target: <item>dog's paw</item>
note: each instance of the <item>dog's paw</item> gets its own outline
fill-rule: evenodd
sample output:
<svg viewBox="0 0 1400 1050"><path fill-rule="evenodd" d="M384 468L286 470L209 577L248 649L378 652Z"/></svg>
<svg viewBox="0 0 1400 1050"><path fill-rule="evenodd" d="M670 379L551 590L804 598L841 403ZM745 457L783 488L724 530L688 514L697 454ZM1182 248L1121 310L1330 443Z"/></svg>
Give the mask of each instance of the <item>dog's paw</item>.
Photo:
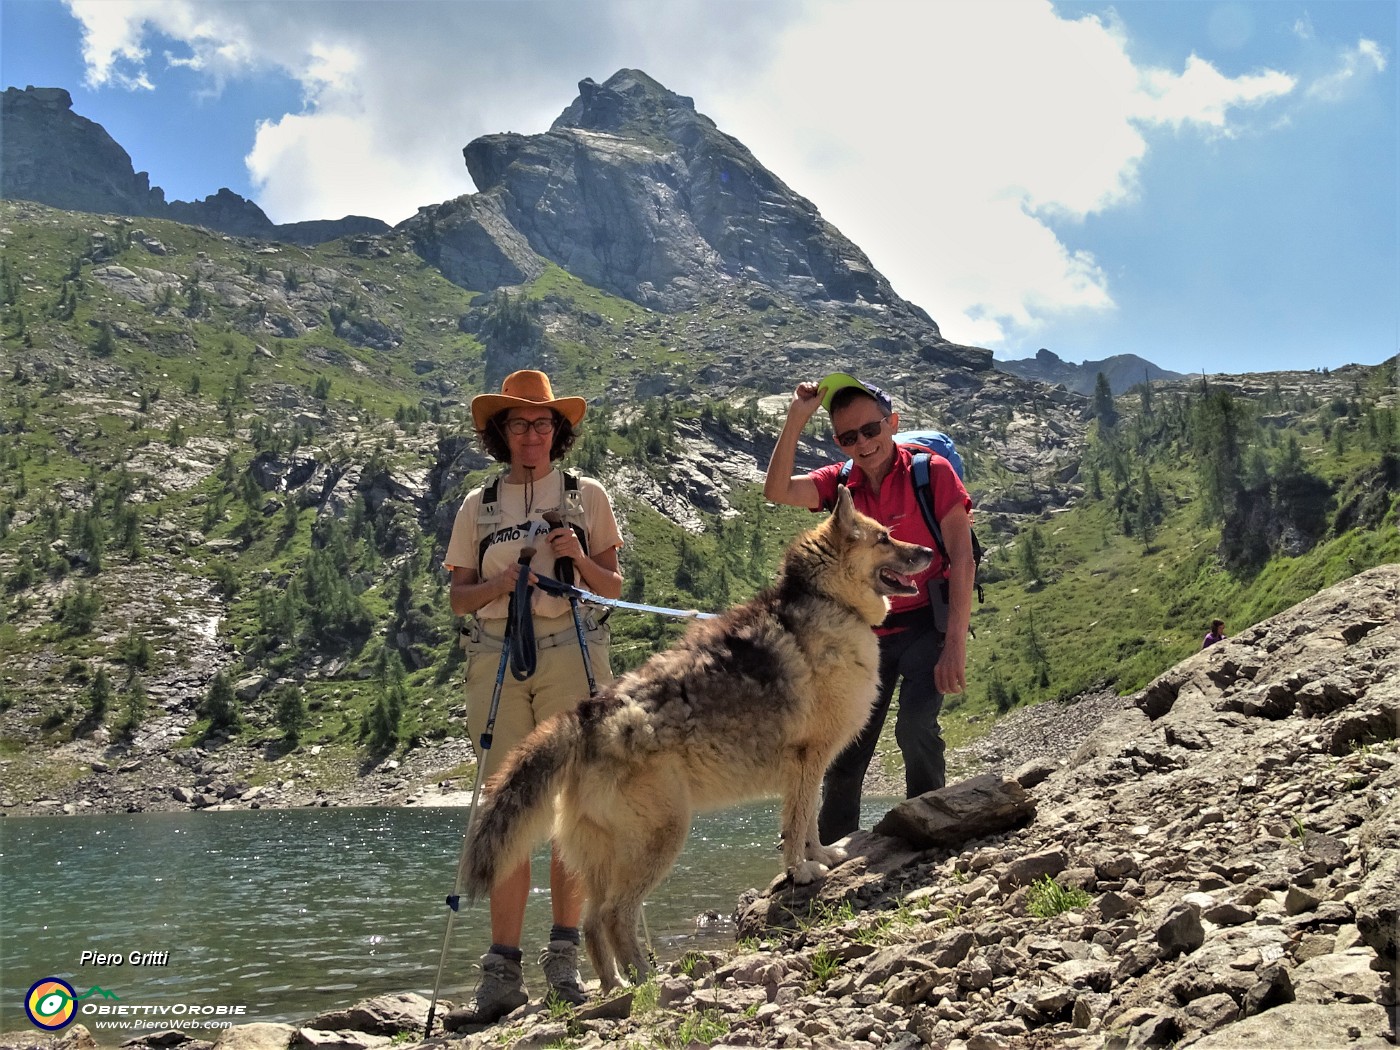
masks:
<svg viewBox="0 0 1400 1050"><path fill-rule="evenodd" d="M810 843L807 848L807 854L809 858L829 867L833 867L848 859L848 853L844 848L837 846L825 846L815 843Z"/></svg>
<svg viewBox="0 0 1400 1050"><path fill-rule="evenodd" d="M806 860L793 867L790 871L790 875L795 885L807 885L827 874L828 870L827 866L815 860Z"/></svg>

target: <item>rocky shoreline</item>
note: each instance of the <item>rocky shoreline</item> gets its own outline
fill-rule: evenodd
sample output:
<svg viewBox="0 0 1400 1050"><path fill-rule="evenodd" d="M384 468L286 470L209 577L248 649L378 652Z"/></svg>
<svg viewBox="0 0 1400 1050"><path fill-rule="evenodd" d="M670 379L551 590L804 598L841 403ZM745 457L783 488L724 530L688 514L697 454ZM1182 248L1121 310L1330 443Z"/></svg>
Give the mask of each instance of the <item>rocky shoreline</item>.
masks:
<svg viewBox="0 0 1400 1050"><path fill-rule="evenodd" d="M1034 757L1009 773L989 772L900 805L873 829L850 838L851 858L814 886L794 887L782 877L740 901L736 949L665 960L658 978L626 994L567 1014L532 1002L489 1029L421 1037L428 1003L414 993L390 996L295 1025L252 1024L225 1031L220 1050L282 1050L423 1045L458 1050L492 1047L944 1047L954 1050L1132 1047L1383 1047L1396 1045L1395 986L1400 875L1400 566L1383 566L1358 575L1181 663L1117 706L1069 756ZM1032 741L1050 715L1076 722L1072 708L1012 722ZM166 1032L140 1044L206 1050L209 1045ZM87 1032L74 1028L59 1045L82 1048Z"/></svg>
<svg viewBox="0 0 1400 1050"><path fill-rule="evenodd" d="M59 757L77 772L65 785L37 791L7 778L0 788L0 814L11 816L87 815L138 812L314 807L463 805L470 802L475 754L466 738L451 738L416 748L396 759L369 764L350 750L314 747L289 754L271 765L263 749L245 746L197 747L165 754L140 754L85 739L65 746ZM984 737L947 753L952 780L989 772L1002 773L1032 758L1059 760L1069 756L1105 718L1123 709L1128 701L1104 690L1063 703L1049 702L1015 711L995 723ZM899 777L883 770L873 762L864 790L869 796L900 796L904 790Z"/></svg>
<svg viewBox="0 0 1400 1050"><path fill-rule="evenodd" d="M63 749L57 760L68 763L76 774L66 783L35 792L6 776L0 803L0 814L12 816L87 815L140 812L317 807L455 805L470 797L474 754L466 738L452 738L413 749L400 758L369 763L349 748L313 747L270 763L261 748L235 745L214 748L196 747L162 754L132 755L88 741L76 741Z"/></svg>

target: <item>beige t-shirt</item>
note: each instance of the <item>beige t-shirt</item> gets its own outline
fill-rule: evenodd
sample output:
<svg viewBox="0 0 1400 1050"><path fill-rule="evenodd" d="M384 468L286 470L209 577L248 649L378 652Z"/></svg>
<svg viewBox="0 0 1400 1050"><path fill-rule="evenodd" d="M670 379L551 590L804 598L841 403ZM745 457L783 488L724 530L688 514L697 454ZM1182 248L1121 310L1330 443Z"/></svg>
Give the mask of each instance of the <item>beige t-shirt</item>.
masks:
<svg viewBox="0 0 1400 1050"><path fill-rule="evenodd" d="M500 481L498 494L502 515L499 527L487 539L487 546L480 560L480 579L490 578L517 561L521 548L531 544L538 550L530 568L539 575L556 577L554 558L541 538L551 529L542 516L552 510L561 512L564 505L564 480L562 472L554 469L533 483L533 504L526 513L526 485ZM610 502L603 488L595 479L579 477L579 494L582 501L589 556L622 546L622 540ZM473 489L464 500L456 516L443 567L477 569L479 536L477 523L484 487ZM537 588L532 593L532 612L538 617L566 616L571 609L566 598L545 594ZM485 605L474 614L479 619L504 619L508 614L510 596L503 596Z"/></svg>

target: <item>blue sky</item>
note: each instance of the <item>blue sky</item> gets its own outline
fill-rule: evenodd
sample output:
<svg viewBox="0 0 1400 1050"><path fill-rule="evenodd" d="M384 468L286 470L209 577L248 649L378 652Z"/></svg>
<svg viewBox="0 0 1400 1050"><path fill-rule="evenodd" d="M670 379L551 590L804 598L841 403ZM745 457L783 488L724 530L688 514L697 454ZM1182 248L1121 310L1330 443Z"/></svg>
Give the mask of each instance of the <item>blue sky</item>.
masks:
<svg viewBox="0 0 1400 1050"><path fill-rule="evenodd" d="M1022 358L1045 346L1072 362L1132 352L1179 372L1236 372L1378 363L1396 353L1400 332L1397 10L1392 0L1052 2L1045 0L669 0L354 0L0 0L0 65L5 86L66 86L78 113L103 124L172 200L205 197L224 185L258 202L276 222L364 213L397 223L421 206L473 191L460 148L478 135L498 131L541 132L575 96L580 78L604 79L623 66L639 67L694 102L862 247L900 293L928 310L948 338Z"/></svg>

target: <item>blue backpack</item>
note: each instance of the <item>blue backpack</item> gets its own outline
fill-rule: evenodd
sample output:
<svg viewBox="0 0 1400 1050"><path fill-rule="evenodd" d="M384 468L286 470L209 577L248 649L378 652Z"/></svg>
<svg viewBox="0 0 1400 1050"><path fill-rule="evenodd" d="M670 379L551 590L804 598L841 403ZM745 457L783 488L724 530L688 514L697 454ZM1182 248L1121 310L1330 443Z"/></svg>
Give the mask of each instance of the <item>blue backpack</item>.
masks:
<svg viewBox="0 0 1400 1050"><path fill-rule="evenodd" d="M943 432L934 430L898 432L897 439L899 444L919 447L912 460L912 470L916 499L927 527L942 557L945 568L952 563L933 506L930 471L930 455L935 454L946 460L954 469L960 480L964 478L964 464L952 438ZM974 531L971 537L975 573L983 558L983 548ZM853 460L848 459L837 474L837 486L846 486L853 467ZM985 601L983 587L974 574L974 583L979 605Z"/></svg>

